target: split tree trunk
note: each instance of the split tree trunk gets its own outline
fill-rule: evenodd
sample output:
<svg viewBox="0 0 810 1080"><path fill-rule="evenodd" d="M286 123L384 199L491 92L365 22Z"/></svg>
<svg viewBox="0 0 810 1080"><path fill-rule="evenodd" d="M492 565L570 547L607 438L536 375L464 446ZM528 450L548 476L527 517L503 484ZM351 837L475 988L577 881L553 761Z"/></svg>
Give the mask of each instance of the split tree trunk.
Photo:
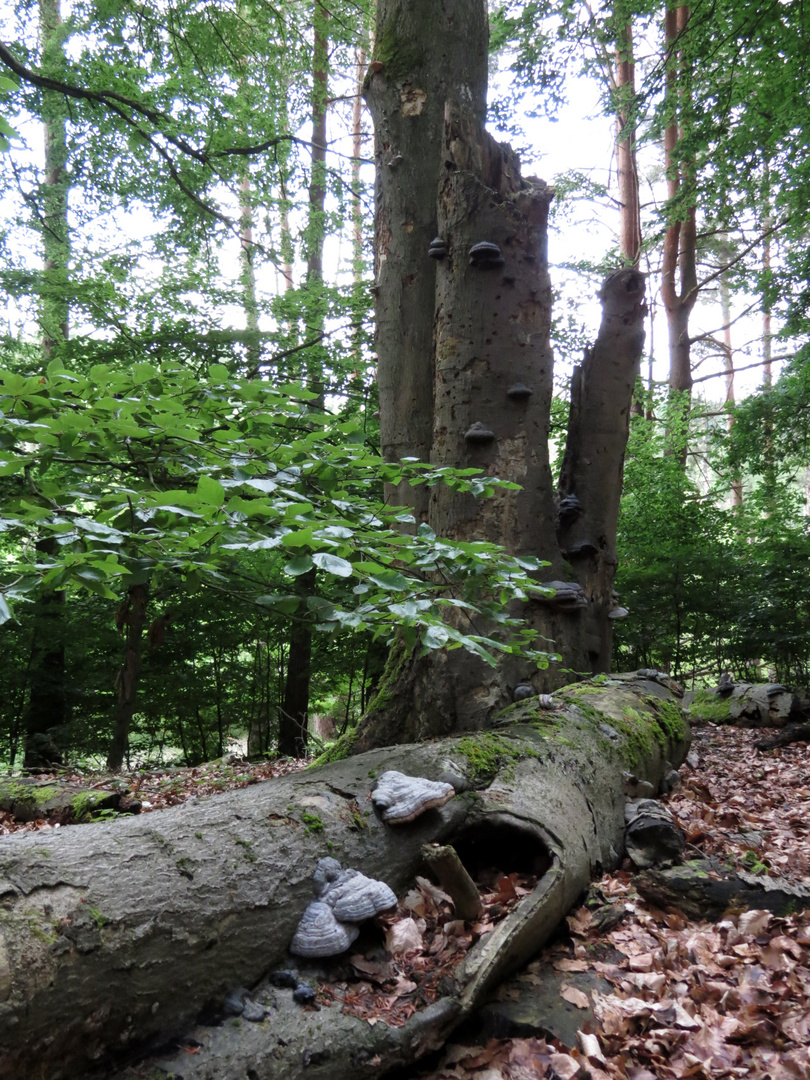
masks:
<svg viewBox="0 0 810 1080"><path fill-rule="evenodd" d="M417 523L427 520L437 536L499 543L510 553L539 557L550 565L537 577L540 582L565 581L584 588L577 606L533 601L514 611L541 635L540 647L561 655L559 669L538 668L536 662L508 655L494 670L462 651L396 658L386 680L386 689L360 727L358 749L486 726L496 711L510 703L516 684L527 682L539 693L569 681L573 672L607 671L610 645L609 614L615 563L615 517L627 431L627 413L643 345L643 277L635 271L604 286L605 319L582 397L573 404L572 431L598 444L600 477L608 487L595 493L580 525L588 532L588 551L563 552L557 539L558 509L549 463L548 441L553 362L550 348L551 294L547 263L547 212L553 193L543 181L522 177L516 154L484 131L487 35L486 6L479 0L435 0L417 5L384 0L379 6L375 49L365 92L375 123L376 188L377 338L381 441L387 459L414 458L439 466L474 468L522 487L482 501L441 488L388 491L388 498L411 506ZM577 472L562 494L576 495ZM588 456L570 447L574 461ZM476 624L474 632L486 634L490 628ZM598 430L586 430L598 414Z"/></svg>
<svg viewBox="0 0 810 1080"><path fill-rule="evenodd" d="M680 762L688 746L688 725L666 689L642 677L603 686L575 686L560 697L566 711L544 714L531 699L514 707L501 734L385 749L167 811L42 834L16 834L0 840L0 1079L56 1080L99 1073L109 1080L111 1057L151 1039L157 1043L184 1034L201 1044L197 1052L155 1062L188 1080L276 1080L375 1077L430 1050L479 1005L484 994L536 952L580 896L592 876L617 865L623 847L625 770L658 786L669 761ZM312 875L317 859L328 854L403 893L423 871L421 849L428 840L453 844L470 869L493 865L508 873L540 865L542 875L533 893L470 950L443 998L398 1029L342 1016L339 1007L303 1013L284 991L266 1023L191 1028L202 1005L220 1005L237 986L254 987L270 969L292 963L285 951L312 893ZM388 768L452 782L459 794L447 805L399 828L386 826L372 810L370 778Z"/></svg>
<svg viewBox="0 0 810 1080"><path fill-rule="evenodd" d="M489 188L487 211L469 215L472 222L485 221L504 246L507 262L502 271L444 267L438 273L449 277L447 304L437 305L437 448L447 447L447 459L523 485L521 492L500 492L484 502L438 490L431 507L431 523L438 534L501 542L511 553L536 555L550 563L539 576L544 582L566 581L582 590L579 607L536 599L514 608L558 653L560 661L545 670L521 657L505 656L494 669L461 650L409 657L392 655L386 686L359 727L354 747L359 752L381 745L488 726L496 713L511 703L516 685L527 682L538 692L548 692L569 681L574 671L586 675L609 671L612 642L612 615L619 613L613 589L617 564L616 531L632 396L644 341L644 276L630 267L610 275L602 288L603 319L597 339L574 374L568 436L558 492L563 497L576 496L577 509L557 514L547 454L548 420L552 362L547 343L548 308L541 303L548 287L544 243L533 263L525 256L537 234L528 205L539 217L550 196L544 185L529 183L499 209L508 225L510 211L521 228L492 225L494 194ZM466 313L475 330L488 317L493 344L478 351L459 333L442 352L442 311L455 312L458 330ZM468 423L482 416L497 437L483 444L463 439ZM515 400L507 393L516 379L533 391L530 397ZM509 259L522 266L522 285L507 283ZM488 305L476 289L475 275L492 275L479 287L492 292ZM454 188L463 182L461 169L452 173Z"/></svg>

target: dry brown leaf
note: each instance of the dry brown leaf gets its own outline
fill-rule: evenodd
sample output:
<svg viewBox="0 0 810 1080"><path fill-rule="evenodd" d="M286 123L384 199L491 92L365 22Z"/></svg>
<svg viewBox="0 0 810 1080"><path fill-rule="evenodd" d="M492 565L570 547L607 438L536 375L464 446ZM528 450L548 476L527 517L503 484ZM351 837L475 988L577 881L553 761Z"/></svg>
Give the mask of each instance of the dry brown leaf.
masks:
<svg viewBox="0 0 810 1080"><path fill-rule="evenodd" d="M586 1009L590 1007L591 1002L587 995L582 991L572 986L562 983L560 989L560 996L565 1000L574 1005L580 1009Z"/></svg>
<svg viewBox="0 0 810 1080"><path fill-rule="evenodd" d="M569 1055L560 1053L555 1053L550 1056L550 1062L551 1066L559 1080L572 1080L578 1074L580 1063L574 1058Z"/></svg>

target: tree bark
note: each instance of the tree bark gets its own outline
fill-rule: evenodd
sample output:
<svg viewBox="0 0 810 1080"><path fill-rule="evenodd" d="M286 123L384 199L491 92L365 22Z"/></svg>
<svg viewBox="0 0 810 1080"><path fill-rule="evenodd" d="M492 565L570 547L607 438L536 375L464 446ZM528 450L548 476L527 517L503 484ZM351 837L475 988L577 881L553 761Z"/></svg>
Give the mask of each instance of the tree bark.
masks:
<svg viewBox="0 0 810 1080"><path fill-rule="evenodd" d="M671 762L679 763L688 748L689 726L669 693L659 683L640 676L608 685L578 685L560 697L566 711L538 714L536 699L517 704L504 720L503 733L381 750L182 807L128 819L37 834L16 834L0 840L0 1078L9 1080L25 1075L54 1080L100 1071L107 1079L113 1054L186 1033L200 1043L199 1053L156 1061L189 1080L312 1078L372 1077L423 1054L474 1010L488 990L537 951L581 894L591 876L616 866L623 846L625 770L658 786ZM339 1008L297 1013L286 999L279 1004L283 1030L275 1022L190 1028L204 1003L221 1003L236 986L254 987L273 967L291 965L286 949L311 895L316 859L328 854L403 893L421 870L425 842L453 843L469 870L495 863L506 873L540 863L547 868L532 894L470 950L443 998L399 1029L342 1017ZM445 806L397 829L384 824L372 808L370 778L388 768L451 782L459 794Z"/></svg>
<svg viewBox="0 0 810 1080"><path fill-rule="evenodd" d="M118 612L117 621L120 629L126 628L125 656L116 681L117 701L113 733L107 758L107 769L114 771L120 770L127 752L129 734L135 709L135 704L142 663L143 633L146 622L146 611L149 595L149 585L139 584L129 588L126 602Z"/></svg>
<svg viewBox="0 0 810 1080"><path fill-rule="evenodd" d="M307 259L305 314L305 334L307 339L315 338L322 333L324 326L323 275L323 258L325 227L328 71L328 10L317 0L312 8L314 27L311 172L309 188L309 217L306 241ZM278 753L298 758L305 756L307 747L313 624L313 614L305 607L305 600L315 589L317 577L314 569L296 579L296 591L301 597L301 620L294 623L291 630L283 704L279 714ZM308 388L318 396L310 403L314 409L324 409L323 389L326 352L321 343L310 347L306 354L306 379Z"/></svg>
<svg viewBox="0 0 810 1080"><path fill-rule="evenodd" d="M559 516L557 536L560 547L589 602L575 625L570 625L564 638L570 663L579 663L579 669L594 673L610 671L613 618L619 611L613 588L618 563L616 537L623 478L623 466L634 390L644 343L644 321L647 313L644 275L629 267L608 276L600 293L603 311L599 333L593 347L587 351L583 364L575 369L572 381L569 426L559 485L561 499L575 495L580 503L579 512Z"/></svg>
<svg viewBox="0 0 810 1080"><path fill-rule="evenodd" d="M65 689L65 592L61 590L47 590L36 600L29 668L30 691L24 715L24 769L35 769L62 764L64 747L60 745L60 736L68 717ZM53 554L56 544L51 538L43 538L36 545L38 551Z"/></svg>
<svg viewBox="0 0 810 1080"><path fill-rule="evenodd" d="M494 668L460 650L409 656L393 652L382 690L357 729L355 750L486 726L513 698L515 687L523 683L544 694L570 680L572 672L591 674L610 670L612 613L617 614L613 585L617 563L615 539L631 401L644 341L644 276L630 267L610 275L602 288L603 317L597 340L573 379L571 413L560 486L562 497L576 496L577 511L557 513L547 455L547 430L552 364L547 335L549 307L541 305L546 289L544 232L532 218L549 199L546 186L528 181L515 198L504 200L497 235L510 238L504 270L443 267L438 274L456 278L437 294L447 302L437 304L437 447L447 446L447 461L476 465L492 475L522 484L521 492L506 491L482 502L436 489L430 520L438 535L470 536L502 543L510 553L536 555L550 563L539 576L544 583L564 579L582 590L578 606L568 606L538 598L515 610L560 657L556 665L540 669L536 662L508 654ZM463 435L479 413L499 432L491 442L469 446ZM489 188L487 213L472 199L470 221L492 223L497 196ZM515 377L533 390L530 398L513 400L507 392ZM444 311L455 314L459 335L442 337ZM524 264L522 286L506 282L511 261ZM464 183L460 168L451 172L453 189ZM524 257L541 234L534 262ZM458 282L468 275L470 299ZM460 331L473 320L469 341ZM473 273L491 275L481 286ZM522 227L508 230L511 215ZM473 333L478 333L479 351L474 348ZM442 341L450 342L443 356Z"/></svg>
<svg viewBox="0 0 810 1080"><path fill-rule="evenodd" d="M680 144L687 132L692 92L690 63L685 54L684 43L691 12L687 5L681 4L667 10L665 18L665 44L668 62L665 97L668 119L665 135L665 165L667 172L669 216L664 239L661 293L667 317L670 365L669 388L684 395L684 411L688 413L692 384L689 318L698 296L696 210L692 195L684 192L688 177L688 164L680 155Z"/></svg>
<svg viewBox="0 0 810 1080"><path fill-rule="evenodd" d="M66 127L67 108L64 97L52 91L42 90L42 121L44 133L44 167L41 188L41 235L43 268L39 318L42 340L43 369L67 340L69 331L69 307L67 297L67 280L69 253L67 148ZM36 602L35 634L30 659L31 686L25 719L25 744L24 767L29 769L62 763L62 747L58 747L59 731L68 720L65 693L65 592L49 588ZM42 71L58 76L64 64L65 29L62 22L60 0L39 0L39 21ZM36 545L40 552L53 556L56 549L55 540L44 535Z"/></svg>
<svg viewBox="0 0 810 1080"><path fill-rule="evenodd" d="M483 123L486 111L488 23L485 5L477 0L423 0L419 4L390 0L378 0L374 55L365 80L365 97L374 121L376 174L375 259L376 338L382 455L390 462L408 457L430 461L433 429L433 346L436 264L426 253L438 230L437 190L443 167L445 105L448 99L466 100L471 117ZM412 508L417 523L427 521L429 493L423 486L410 487L407 483L386 490L387 501Z"/></svg>
<svg viewBox="0 0 810 1080"><path fill-rule="evenodd" d="M625 24L617 27L615 70L616 114L616 137L615 144L618 191L620 206L620 250L627 265L638 268L642 243L639 185L636 146L636 103L634 49L632 18L627 14ZM618 5L614 5L614 16L619 19Z"/></svg>

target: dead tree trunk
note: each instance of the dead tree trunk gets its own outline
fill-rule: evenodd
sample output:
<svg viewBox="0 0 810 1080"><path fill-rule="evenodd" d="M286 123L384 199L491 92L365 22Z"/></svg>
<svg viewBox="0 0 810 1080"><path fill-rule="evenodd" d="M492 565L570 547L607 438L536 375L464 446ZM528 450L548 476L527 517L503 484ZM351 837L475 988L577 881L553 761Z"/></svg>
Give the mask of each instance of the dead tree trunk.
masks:
<svg viewBox="0 0 810 1080"><path fill-rule="evenodd" d="M603 686L577 686L559 696L565 711L543 713L534 698L513 707L500 733L381 750L171 810L42 834L16 834L0 840L0 1079L34 1076L44 1080L100 1074L110 1080L110 1062L124 1051L185 1034L200 1044L198 1053L156 1063L187 1080L264 1080L374 1077L429 1050L476 1008L485 992L531 956L554 930L594 875L616 865L623 847L625 771L658 785L670 761L679 762L688 746L688 725L667 689L641 676ZM270 969L291 964L286 950L311 894L316 859L328 854L403 893L423 869L421 847L428 841L451 843L468 864L497 865L506 873L537 863L546 868L533 892L468 952L445 996L399 1029L342 1016L339 1007L304 1013L280 993L277 1018L271 1008L267 1024L192 1028L203 1004L219 1005L236 986L255 987ZM452 783L457 797L408 825L388 826L377 816L370 798L374 775L391 768Z"/></svg>
<svg viewBox="0 0 810 1080"><path fill-rule="evenodd" d="M555 535L558 525L567 545L568 518L583 501L569 482L559 507L549 465L548 441L553 361L550 346L551 292L547 263L547 211L553 193L543 181L522 177L516 154L485 132L487 20L482 0L441 0L404 5L386 0L379 6L375 49L365 93L374 118L377 173L377 339L381 440L386 458L414 457L438 466L476 469L522 487L481 501L438 486L422 497L413 488L387 494L411 506L417 522L427 521L438 537L496 542L515 555L531 555L549 563L537 580L565 584L555 595L541 594L514 612L541 636L540 647L561 656L558 669L510 654L494 669L462 651L394 658L381 695L361 726L358 749L488 725L495 711L511 703L516 686L525 683L542 692L571 680L571 673L607 671L610 645L609 619L615 559L615 518L627 432L627 412L643 344L644 278L634 270L604 285L605 323L574 409L572 432L582 432L598 414L598 432L587 431L588 446L599 440L601 490L582 481L592 498L585 520L594 524L576 550L562 550ZM487 634L491 628L476 624L472 632ZM571 446L573 461L586 458ZM588 395L609 395L591 403Z"/></svg>

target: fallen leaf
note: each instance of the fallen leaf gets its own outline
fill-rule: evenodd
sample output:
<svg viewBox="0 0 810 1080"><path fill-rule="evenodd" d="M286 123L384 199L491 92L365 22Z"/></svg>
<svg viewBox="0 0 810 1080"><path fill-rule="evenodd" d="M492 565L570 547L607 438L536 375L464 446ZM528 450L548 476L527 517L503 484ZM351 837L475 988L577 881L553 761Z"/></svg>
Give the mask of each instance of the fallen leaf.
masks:
<svg viewBox="0 0 810 1080"><path fill-rule="evenodd" d="M562 984L560 990L560 996L565 1000L581 1009L586 1009L590 1007L591 1002L587 995L582 991L574 987L567 984Z"/></svg>

